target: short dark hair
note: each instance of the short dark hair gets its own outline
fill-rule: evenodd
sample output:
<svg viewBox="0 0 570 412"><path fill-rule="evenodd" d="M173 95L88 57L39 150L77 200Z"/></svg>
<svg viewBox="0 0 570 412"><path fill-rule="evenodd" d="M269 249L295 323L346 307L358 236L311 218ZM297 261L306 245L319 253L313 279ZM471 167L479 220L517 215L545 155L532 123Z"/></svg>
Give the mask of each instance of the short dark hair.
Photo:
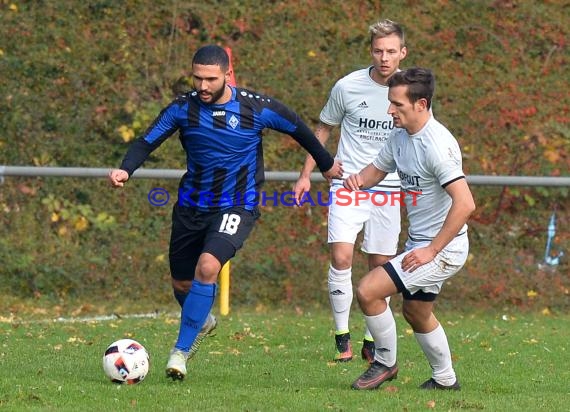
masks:
<svg viewBox="0 0 570 412"><path fill-rule="evenodd" d="M229 57L225 49L217 45L206 45L198 49L194 55L192 61L192 65L196 64L205 65L218 65L225 73L229 68Z"/></svg>
<svg viewBox="0 0 570 412"><path fill-rule="evenodd" d="M430 108L435 88L435 77L433 73L430 69L418 67L412 67L395 73L388 79L387 84L388 87L393 87L403 85L408 86L407 95L411 102L413 103L422 98L427 99L427 107Z"/></svg>

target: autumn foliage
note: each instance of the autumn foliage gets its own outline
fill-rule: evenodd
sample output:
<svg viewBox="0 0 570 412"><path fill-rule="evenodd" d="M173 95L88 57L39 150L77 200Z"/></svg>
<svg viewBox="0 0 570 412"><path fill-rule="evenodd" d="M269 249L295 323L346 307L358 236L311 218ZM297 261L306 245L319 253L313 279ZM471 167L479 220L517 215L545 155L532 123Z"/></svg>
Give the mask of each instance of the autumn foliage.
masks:
<svg viewBox="0 0 570 412"><path fill-rule="evenodd" d="M232 2L110 1L0 2L0 165L117 167L127 146L177 93L190 89L190 59L195 49L206 42L231 47L237 84L272 95L295 108L309 124L314 125L332 84L342 75L369 64L367 25L382 17L397 20L406 27L409 54L404 64L431 67L437 75L434 113L457 137L463 149L465 173L472 175L568 176L570 165L570 95L567 91L570 41L567 1L370 1L310 0L291 2L241 0ZM176 181L133 180L124 191L112 191L100 180L48 178L5 178L0 193L0 258L1 292L9 296L66 300L72 297L110 299L149 299L158 304L171 302L168 280L167 251L170 209L151 207L145 197L152 187L164 187L176 193ZM478 187L473 187L478 208L470 223L471 257L464 270L444 290L446 301L459 308L467 303L487 307L567 307L569 298L568 259L570 252L568 188L536 187ZM326 304L326 209L265 207L259 226L233 263L233 303L274 302L285 304ZM264 155L268 170L299 171L305 154L291 139L267 132ZM144 167L182 169L185 159L175 137L154 153ZM556 267L543 265L547 221L554 210L559 218L554 247L567 253ZM292 182L268 182L266 190L290 190ZM364 259L356 259L354 275L365 273ZM132 296L123 297L116 285L131 286ZM315 185L314 190L327 190L323 185Z"/></svg>

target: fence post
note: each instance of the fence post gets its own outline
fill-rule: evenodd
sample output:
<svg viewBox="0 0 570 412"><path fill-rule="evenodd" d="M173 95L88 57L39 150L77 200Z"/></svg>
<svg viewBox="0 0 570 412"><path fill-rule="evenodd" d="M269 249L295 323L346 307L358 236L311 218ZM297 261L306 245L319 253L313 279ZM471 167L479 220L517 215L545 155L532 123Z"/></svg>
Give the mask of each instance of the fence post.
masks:
<svg viewBox="0 0 570 412"><path fill-rule="evenodd" d="M219 297L220 313L223 317L229 314L229 300L230 278L230 261L227 261L224 265L220 271L219 276L219 285L220 293Z"/></svg>

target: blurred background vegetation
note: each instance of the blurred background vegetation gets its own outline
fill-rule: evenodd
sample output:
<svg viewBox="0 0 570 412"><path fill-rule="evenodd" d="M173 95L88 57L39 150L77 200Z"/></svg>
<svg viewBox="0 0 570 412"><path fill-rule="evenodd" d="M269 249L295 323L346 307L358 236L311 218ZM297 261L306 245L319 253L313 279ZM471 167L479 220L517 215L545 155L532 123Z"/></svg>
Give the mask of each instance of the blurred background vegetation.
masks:
<svg viewBox="0 0 570 412"><path fill-rule="evenodd" d="M403 66L420 65L434 69L437 79L434 114L453 131L463 148L466 174L551 176L568 175L570 163L570 99L567 68L570 63L570 4L567 0L529 1L410 0L190 1L104 0L16 1L0 0L0 165L92 167L117 167L129 144L177 93L189 89L190 59L197 47L209 42L231 47L237 84L274 96L297 110L312 127L336 79L369 63L367 26L383 17L401 22L406 29L409 54ZM6 177L0 187L0 315L26 313L30 307L56 314L167 308L177 309L170 291L167 255L171 207L152 207L147 200L148 190L159 186L176 193L176 180L134 179L122 190L111 190L103 179ZM444 289L440 305L513 310L566 310L569 305L569 256L570 252L568 188L491 187L473 186L478 208L470 223L471 255L468 264ZM284 208L267 206L248 243L232 262L231 305L326 306L327 243L325 207ZM305 155L292 139L269 131L265 136L266 170L299 171ZM146 168L184 169L184 156L176 137L165 143L145 164ZM567 251L559 266L543 267L547 222L554 210L559 223L554 249ZM290 190L293 182L267 182L268 192ZM354 266L355 279L365 272L364 257L358 255ZM323 184L315 184L313 190L328 190Z"/></svg>

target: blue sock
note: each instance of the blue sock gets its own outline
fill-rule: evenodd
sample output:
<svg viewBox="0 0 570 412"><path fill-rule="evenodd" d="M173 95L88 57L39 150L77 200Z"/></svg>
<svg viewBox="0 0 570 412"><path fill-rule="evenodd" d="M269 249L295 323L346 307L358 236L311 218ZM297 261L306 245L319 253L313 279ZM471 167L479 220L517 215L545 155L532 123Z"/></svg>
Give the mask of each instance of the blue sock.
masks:
<svg viewBox="0 0 570 412"><path fill-rule="evenodd" d="M183 308L185 300L188 295L188 293L183 293L175 291L173 291L174 296L181 308Z"/></svg>
<svg viewBox="0 0 570 412"><path fill-rule="evenodd" d="M194 279L188 297L185 301L182 309L179 333L175 348L188 352L197 335L205 323L207 317L210 312L213 305L216 293L216 284L204 284Z"/></svg>

